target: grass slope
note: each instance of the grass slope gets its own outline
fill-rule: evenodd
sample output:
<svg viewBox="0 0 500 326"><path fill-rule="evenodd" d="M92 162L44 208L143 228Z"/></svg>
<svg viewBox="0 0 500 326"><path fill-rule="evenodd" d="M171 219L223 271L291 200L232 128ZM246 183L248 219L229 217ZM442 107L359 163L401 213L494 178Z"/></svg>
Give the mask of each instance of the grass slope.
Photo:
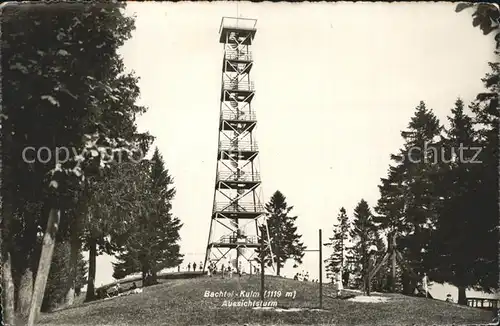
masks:
<svg viewBox="0 0 500 326"><path fill-rule="evenodd" d="M323 301L324 311L314 311L284 312L255 310L249 307L222 307L225 298L204 298L205 291L259 291L260 279L256 276L245 276L226 279L204 277L193 279L182 279L164 280L161 284L145 288L143 293L84 304L41 316L40 325L219 325L304 324L313 325L324 324L347 325L413 325L486 323L492 320L492 313L474 308L464 307L430 299L410 297L394 294L376 294L389 297L389 301L385 303L361 303L324 296ZM290 308L295 307L317 308L319 304L317 283L295 281L288 279L266 276L266 290L281 290L283 295L279 298L269 300L277 302L278 307ZM295 298L285 298L285 291L296 291ZM329 296L332 292L330 285L324 285L324 294ZM234 298L229 301L240 301L242 298ZM256 297L243 300L260 300Z"/></svg>

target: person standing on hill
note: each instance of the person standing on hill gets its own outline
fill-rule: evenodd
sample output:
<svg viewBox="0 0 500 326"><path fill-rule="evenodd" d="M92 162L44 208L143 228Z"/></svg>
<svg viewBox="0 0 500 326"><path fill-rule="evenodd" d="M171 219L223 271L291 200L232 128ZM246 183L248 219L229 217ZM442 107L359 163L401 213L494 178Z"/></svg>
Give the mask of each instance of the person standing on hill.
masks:
<svg viewBox="0 0 500 326"><path fill-rule="evenodd" d="M454 301L451 295L452 294L447 294L447 296L445 302L455 303L454 302Z"/></svg>
<svg viewBox="0 0 500 326"><path fill-rule="evenodd" d="M203 265L201 261L199 265L199 270L202 271L203 267Z"/></svg>
<svg viewBox="0 0 500 326"><path fill-rule="evenodd" d="M190 271L191 267L191 263L188 263L188 271Z"/></svg>
<svg viewBox="0 0 500 326"><path fill-rule="evenodd" d="M194 273L196 270L196 266L197 266L195 262L193 262L193 269Z"/></svg>

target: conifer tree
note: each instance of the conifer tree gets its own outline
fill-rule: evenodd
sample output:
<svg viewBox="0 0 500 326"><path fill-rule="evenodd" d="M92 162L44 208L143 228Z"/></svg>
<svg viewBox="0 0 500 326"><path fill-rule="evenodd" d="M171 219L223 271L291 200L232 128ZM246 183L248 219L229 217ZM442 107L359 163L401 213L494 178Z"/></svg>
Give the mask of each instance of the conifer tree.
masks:
<svg viewBox="0 0 500 326"><path fill-rule="evenodd" d="M353 227L350 232L353 242L353 250L354 258L357 268L357 278L354 283L358 286L362 286L369 296L369 289L367 281L370 268L370 261L369 250L372 245L374 245L376 230L373 221L373 215L367 202L362 198L354 210Z"/></svg>
<svg viewBox="0 0 500 326"><path fill-rule="evenodd" d="M345 274L348 273L347 266L347 261L349 257L348 250L348 244L350 227L345 208L342 207L337 218L338 223L334 224L332 237L324 245L332 248L333 252L329 258L325 260L326 264L325 268L327 272L327 276L334 278L336 274L341 274L341 280L345 280Z"/></svg>
<svg viewBox="0 0 500 326"><path fill-rule="evenodd" d="M476 99L471 105L474 126L478 131L478 145L481 149L481 154L476 158L481 164L474 164L472 169L476 171L475 176L479 185L473 194L477 195L473 201L476 208L475 215L479 218L473 224L476 236L473 244L476 252L475 266L476 280L481 289L488 292L492 289L498 289L497 281L499 272L498 261L498 232L498 164L499 104L500 82L500 64L496 62L489 62L491 70L482 80L486 90L477 95ZM458 3L455 10L459 12L473 6L472 18L472 25L479 28L485 36L493 33L496 41L496 47L495 54L497 59L500 54L500 26L498 22L500 18L500 8L495 3Z"/></svg>
<svg viewBox="0 0 500 326"><path fill-rule="evenodd" d="M121 278L133 273L142 272L144 286L157 283L157 273L163 269L179 265L183 261L178 242L180 240L179 231L182 226L180 220L172 215L172 203L176 190L172 186L173 180L165 166L162 157L157 147L151 161L144 165L145 171L141 172L144 177L138 179L136 186L138 190L142 195L139 199L139 207L135 221L127 232L127 237L121 251L117 256L119 262L114 264L114 277Z"/></svg>
<svg viewBox="0 0 500 326"><path fill-rule="evenodd" d="M470 164L475 173L475 177L479 185L474 193L475 213L476 218L473 224L476 234L474 245L478 254L475 266L477 281L484 291L489 291L494 288L498 288L498 275L499 271L498 260L498 243L499 239L498 224L498 209L499 187L498 165L499 159L499 125L500 121L499 104L500 82L500 62L489 63L491 70L482 80L487 91L479 94L471 106L474 126L478 129L478 146L482 149L476 160L480 162Z"/></svg>
<svg viewBox="0 0 500 326"><path fill-rule="evenodd" d="M267 222L271 243L270 247L274 256L278 277L282 268L288 259L293 259L296 264L301 264L306 246L299 240L302 236L297 231L295 224L297 217L288 215L294 206L288 206L285 196L278 190L273 195L265 206L268 214ZM264 253L264 259L268 266L272 266L271 256L269 250L269 246L266 246ZM268 236L267 229L261 225L260 230L261 237L264 237L264 241L267 242ZM256 260L260 262L262 254L258 247Z"/></svg>
<svg viewBox="0 0 500 326"><path fill-rule="evenodd" d="M467 287L476 285L474 272L476 252L471 249L477 236L475 224L477 219L476 212L475 192L478 186L474 171L476 167L470 162L475 154L473 149L475 146L474 131L471 118L464 113L464 105L461 99L457 99L455 106L451 111L452 116L448 117L450 127L441 141L442 155L442 161L441 170L435 179L436 191L439 198L436 207L439 217L436 224L436 230L433 234L429 251L428 274L431 279L438 282L447 282L453 284L459 288L458 304L466 304L465 292Z"/></svg>
<svg viewBox="0 0 500 326"><path fill-rule="evenodd" d="M408 267L417 275L422 275L428 268L429 259L427 259L432 232L436 229L437 215L437 198L434 179L442 165L438 138L442 129L438 119L422 100L415 110L415 114L411 119L407 130L402 131L401 135L405 142L398 155L391 155L391 159L397 164L390 166L388 176L379 187L381 194L376 210L379 215L374 219L380 228L386 230L390 238L388 242L392 242L392 236L397 238L397 248L403 255ZM410 276L408 269L404 269L404 292L410 293L418 281ZM391 280L393 285L395 280Z"/></svg>

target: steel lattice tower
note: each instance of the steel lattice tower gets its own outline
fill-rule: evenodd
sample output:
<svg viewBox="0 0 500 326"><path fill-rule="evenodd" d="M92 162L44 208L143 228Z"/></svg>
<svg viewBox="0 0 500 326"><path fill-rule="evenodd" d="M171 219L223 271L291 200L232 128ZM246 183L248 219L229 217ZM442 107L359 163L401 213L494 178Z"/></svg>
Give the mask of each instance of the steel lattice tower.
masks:
<svg viewBox="0 0 500 326"><path fill-rule="evenodd" d="M256 19L222 17L219 42L223 44L224 52L223 58L220 106L219 138L218 142L217 163L214 198L204 269L208 262L219 262L225 259L239 271L249 266L251 274L254 263L255 248L259 247L260 226L267 230L265 209L261 203L260 175L257 169L258 147L253 133L257 123L255 112L252 106L255 90L250 75L253 64L251 48L256 31ZM242 259L248 261L249 265L242 265ZM270 243L268 237L266 243L267 247Z"/></svg>

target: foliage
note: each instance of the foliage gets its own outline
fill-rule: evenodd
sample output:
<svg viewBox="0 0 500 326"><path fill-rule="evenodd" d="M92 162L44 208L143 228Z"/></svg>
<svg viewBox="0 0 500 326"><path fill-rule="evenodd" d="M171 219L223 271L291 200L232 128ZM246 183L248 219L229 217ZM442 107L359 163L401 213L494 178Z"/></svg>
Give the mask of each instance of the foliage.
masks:
<svg viewBox="0 0 500 326"><path fill-rule="evenodd" d="M431 110L421 101L409 123L407 130L400 132L405 142L398 155L392 155L391 159L396 162L396 166L391 166L387 178L381 179L382 183L379 187L381 194L376 210L379 215L374 219L378 226L397 238L397 249L402 253L408 265L417 275L422 274L432 263L427 257L432 234L436 227L438 217L436 206L440 203L437 199L435 177L442 167L438 138L441 132L442 128L437 118ZM407 279L405 288L409 289L416 280Z"/></svg>
<svg viewBox="0 0 500 326"><path fill-rule="evenodd" d="M2 62L4 81L3 88L10 90L3 95L3 126L9 134L8 149L3 158L12 168L5 188L9 187L15 194L14 211L19 222L15 226L14 242L25 244L17 247L28 260L36 248L37 233L47 225L48 212L52 207L63 211L58 240L70 235L79 237L85 234L81 229L69 231L69 226L82 217L80 209L88 206L89 194L95 192L94 182L113 163L112 157L130 157L136 149L149 141L149 135L136 133L135 116L144 112L145 108L134 104L139 95L136 77L126 72L122 60L117 51L131 35L134 25L133 19L123 15L124 3L101 3L75 4L62 3L54 5L7 6L3 8L2 27ZM87 230L98 229L101 243L110 230L100 230L96 222L86 226ZM44 155L50 155L48 160L37 158L34 153L41 148L47 149ZM26 268L26 262L19 261L18 269Z"/></svg>
<svg viewBox="0 0 500 326"><path fill-rule="evenodd" d="M114 264L114 278L122 278L132 273L143 272L143 280L147 284L155 283L157 274L161 269L177 266L183 261L178 242L180 240L179 231L182 226L178 218L174 217L171 212L173 199L176 191L172 186L173 180L165 166L157 147L150 162L144 162L139 172L136 167L135 172L138 177L135 180L133 193L137 196L131 203L136 206L130 208L135 214L134 224L128 226L126 239L120 253L117 256L119 262Z"/></svg>
<svg viewBox="0 0 500 326"><path fill-rule="evenodd" d="M339 273L343 276L346 271L347 263L350 255L348 253L348 246L350 226L345 208L342 207L337 219L338 223L334 225L332 238L329 238L329 242L323 244L332 248L333 252L329 258L325 260L326 264L325 268L327 272L327 276L333 277Z"/></svg>
<svg viewBox="0 0 500 326"><path fill-rule="evenodd" d="M350 235L353 241L353 245L351 250L354 262L354 266L355 278L354 283L356 287L361 287L363 283L363 279L367 277L370 267L369 254L371 245L377 245L377 232L374 224L373 223L373 215L367 202L362 198L354 210L353 226L350 232ZM377 252L380 251L383 253L383 248L378 248Z"/></svg>
<svg viewBox="0 0 500 326"><path fill-rule="evenodd" d="M459 3L456 7L456 12L460 12L465 9L473 7L475 9L472 14L473 18L472 24L475 27L479 26L485 36L499 29L500 19L500 9L498 4L492 3ZM499 48L500 44L500 33L495 34L496 45L497 49Z"/></svg>
<svg viewBox="0 0 500 326"><path fill-rule="evenodd" d="M288 206L286 198L280 191L276 191L265 206L267 213L267 230L264 225L260 227L260 234L266 243L269 234L270 242L270 246L266 246L262 255L260 248L256 249L257 255L257 260L259 263L262 256L269 267L272 266L271 253L269 249L271 249L277 269L277 275L280 275L280 271L288 259L293 259L297 265L301 263L306 247L300 240L301 235L297 233L297 228L295 224L297 216L288 216L294 206Z"/></svg>
<svg viewBox="0 0 500 326"><path fill-rule="evenodd" d="M476 209L471 203L477 202L476 193L478 186L477 177L478 165L469 161L475 157L475 151L469 148L475 148L475 134L472 123L472 119L464 113L464 105L461 99L457 99L455 106L451 111L452 116L448 117L450 128L445 131L445 135L441 141L441 147L446 156L441 170L434 181L436 185L436 192L439 202L436 206L439 217L436 224L436 229L431 239L429 255L431 261L428 274L431 279L438 282L447 282L460 287L466 287L476 285L476 277L474 272L477 253L473 248L478 228L477 217L475 213ZM466 149L460 151L460 146Z"/></svg>

